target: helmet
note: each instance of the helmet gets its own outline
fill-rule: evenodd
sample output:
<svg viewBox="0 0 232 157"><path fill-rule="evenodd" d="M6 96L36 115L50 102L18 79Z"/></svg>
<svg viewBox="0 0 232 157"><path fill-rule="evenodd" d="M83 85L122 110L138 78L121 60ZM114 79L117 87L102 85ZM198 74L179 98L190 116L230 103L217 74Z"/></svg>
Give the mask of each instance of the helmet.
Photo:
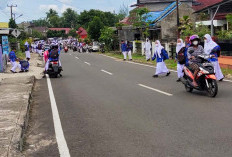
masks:
<svg viewBox="0 0 232 157"><path fill-rule="evenodd" d="M197 40L199 41L200 39L198 35L192 35L189 40L192 42L192 41Z"/></svg>

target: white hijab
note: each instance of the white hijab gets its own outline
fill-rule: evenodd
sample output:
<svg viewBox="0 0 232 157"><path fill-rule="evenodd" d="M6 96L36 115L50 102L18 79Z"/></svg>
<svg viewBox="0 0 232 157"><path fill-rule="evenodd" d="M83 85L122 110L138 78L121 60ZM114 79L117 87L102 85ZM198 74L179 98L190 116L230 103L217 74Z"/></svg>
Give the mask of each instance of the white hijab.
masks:
<svg viewBox="0 0 232 157"><path fill-rule="evenodd" d="M151 44L148 38L147 37L145 44L145 48L146 50L150 50L151 48Z"/></svg>
<svg viewBox="0 0 232 157"><path fill-rule="evenodd" d="M155 42L159 44L156 46L155 47L155 54L159 56L160 59L161 57L161 50L164 48L161 44L159 40L155 40L157 41Z"/></svg>
<svg viewBox="0 0 232 157"><path fill-rule="evenodd" d="M218 44L214 42L209 34L207 34L204 36L207 40L204 45L204 50L206 54L210 54L213 48L216 48L214 47L218 46Z"/></svg>
<svg viewBox="0 0 232 157"><path fill-rule="evenodd" d="M26 41L25 44L27 46L30 44Z"/></svg>
<svg viewBox="0 0 232 157"><path fill-rule="evenodd" d="M185 47L185 45L182 39L177 39L181 41L181 43L179 43L179 46L177 42L176 51L177 55L179 51L184 47Z"/></svg>

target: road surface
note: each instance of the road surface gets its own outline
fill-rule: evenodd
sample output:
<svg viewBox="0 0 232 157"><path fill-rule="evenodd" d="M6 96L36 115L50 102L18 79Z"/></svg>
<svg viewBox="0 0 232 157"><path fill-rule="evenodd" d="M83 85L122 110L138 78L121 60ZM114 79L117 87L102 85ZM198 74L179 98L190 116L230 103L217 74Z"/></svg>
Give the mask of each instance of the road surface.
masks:
<svg viewBox="0 0 232 157"><path fill-rule="evenodd" d="M51 103L49 97L47 80L45 79L38 81L36 90L34 94L34 102L37 104L35 113L32 119L38 127L29 135L29 140L38 134L42 134L41 140L51 139L51 143L29 155L34 156L58 156L61 148L68 149L70 156L75 157L166 157L232 157L232 82L219 82L219 92L216 98L210 98L204 93L195 91L191 93L186 92L182 83L176 83L176 73L173 71L169 77L164 76L155 79L151 76L156 72L153 67L123 61L97 54L89 54L69 53L67 54L62 54L63 78L51 79L51 83L57 108L59 115L61 127L59 131L63 132L64 137L63 141L57 143L56 136L63 136L55 131L53 118L54 114L51 109ZM57 118L55 123L60 123Z"/></svg>

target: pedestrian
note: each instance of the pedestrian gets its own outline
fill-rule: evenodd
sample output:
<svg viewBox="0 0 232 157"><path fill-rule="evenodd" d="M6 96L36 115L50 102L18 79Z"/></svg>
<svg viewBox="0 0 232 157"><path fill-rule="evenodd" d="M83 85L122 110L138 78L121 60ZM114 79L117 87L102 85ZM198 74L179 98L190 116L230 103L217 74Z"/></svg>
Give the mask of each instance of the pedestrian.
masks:
<svg viewBox="0 0 232 157"><path fill-rule="evenodd" d="M131 42L129 40L127 43L127 53L130 61L132 61L132 56L133 46Z"/></svg>
<svg viewBox="0 0 232 157"><path fill-rule="evenodd" d="M39 55L42 56L42 44L40 40L37 47Z"/></svg>
<svg viewBox="0 0 232 157"><path fill-rule="evenodd" d="M24 45L25 48L25 52L27 61L29 61L31 57L30 56L30 47L28 42L26 41Z"/></svg>
<svg viewBox="0 0 232 157"><path fill-rule="evenodd" d="M127 45L123 39L121 42L121 50L124 57L124 59L122 60L126 61L127 57Z"/></svg>
<svg viewBox="0 0 232 157"><path fill-rule="evenodd" d="M157 64L156 68L156 72L154 76L152 77L156 77L154 78L158 77L158 75L165 73L166 73L166 76L169 76L170 74L170 72L166 66L165 62L164 61L168 59L169 59L168 54L167 52L161 44L159 40L158 39L155 43L155 46L154 57L151 59L154 60L156 59Z"/></svg>
<svg viewBox="0 0 232 157"><path fill-rule="evenodd" d="M224 75L222 73L218 60L218 58L220 54L221 49L219 45L215 42L213 40L209 34L206 34L204 37L204 49L205 53L212 56L209 60L214 66L215 73L217 80L222 81L223 81L224 77Z"/></svg>
<svg viewBox="0 0 232 157"><path fill-rule="evenodd" d="M14 47L10 53L9 52L9 57L12 67L10 71L13 73L17 73L16 70L17 68L21 69L20 63L19 65L16 61L17 61L16 53L15 55L16 50Z"/></svg>
<svg viewBox="0 0 232 157"><path fill-rule="evenodd" d="M149 61L150 61L151 57L151 50L152 48L150 40L147 38L145 43L144 46L144 51L146 56L146 60Z"/></svg>
<svg viewBox="0 0 232 157"><path fill-rule="evenodd" d="M182 62L180 61L177 62L177 73L178 77L177 82L180 82L180 77L181 79L184 75L183 68L184 70L185 61L184 63L186 55L184 54L186 54L185 51L185 45L182 39L178 39L177 41L176 52L176 59L180 59L182 56L183 61Z"/></svg>

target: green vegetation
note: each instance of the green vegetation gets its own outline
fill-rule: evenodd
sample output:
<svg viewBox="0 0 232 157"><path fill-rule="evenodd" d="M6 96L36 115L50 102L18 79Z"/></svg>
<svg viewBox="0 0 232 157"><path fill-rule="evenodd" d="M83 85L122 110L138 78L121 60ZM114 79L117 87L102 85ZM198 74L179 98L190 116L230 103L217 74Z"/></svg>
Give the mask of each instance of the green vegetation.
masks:
<svg viewBox="0 0 232 157"><path fill-rule="evenodd" d="M112 46L114 38L114 32L112 28L108 27L103 27L105 28L101 29L101 34L99 40L100 41L104 43L105 43L105 49L108 53L111 49L112 51Z"/></svg>
<svg viewBox="0 0 232 157"><path fill-rule="evenodd" d="M89 25L88 32L91 38L92 39L96 41L98 41L99 38L101 34L101 29L102 29L104 28L104 24L103 23L99 17L96 16L92 19L94 20L90 22Z"/></svg>
<svg viewBox="0 0 232 157"><path fill-rule="evenodd" d="M22 60L26 57L24 52L23 52L19 50L20 51L16 51L16 54L17 58L22 59Z"/></svg>

